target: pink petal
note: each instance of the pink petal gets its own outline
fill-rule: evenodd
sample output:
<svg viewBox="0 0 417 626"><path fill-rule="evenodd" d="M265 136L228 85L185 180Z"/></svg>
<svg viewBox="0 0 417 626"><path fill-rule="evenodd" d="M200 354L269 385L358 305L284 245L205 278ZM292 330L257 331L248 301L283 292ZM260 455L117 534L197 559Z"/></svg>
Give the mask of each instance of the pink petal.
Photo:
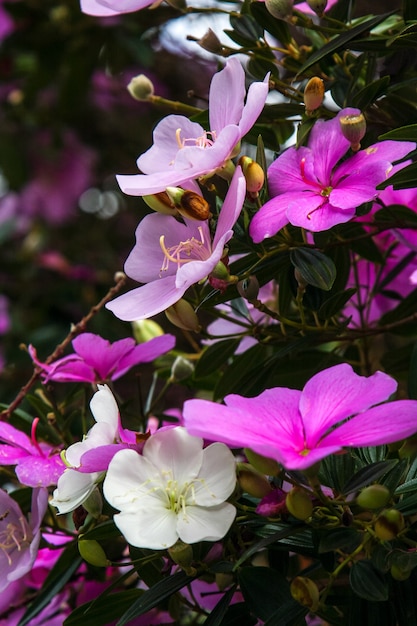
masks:
<svg viewBox="0 0 417 626"><path fill-rule="evenodd" d="M264 204L253 217L249 227L249 233L252 239L256 243L260 243L263 239L272 237L282 228L288 224L287 211L289 200L289 194L284 194L281 196L276 196Z"/></svg>
<svg viewBox="0 0 417 626"><path fill-rule="evenodd" d="M267 74L263 82L255 82L250 85L247 95L246 102L244 107L239 125L240 132L242 137L250 130L257 120L263 109L269 90L269 74Z"/></svg>
<svg viewBox="0 0 417 626"><path fill-rule="evenodd" d="M218 218L215 235L213 241L213 248L215 248L219 240L224 234L232 229L238 218L242 209L246 193L246 182L241 169L239 165L235 171Z"/></svg>
<svg viewBox="0 0 417 626"><path fill-rule="evenodd" d="M186 289L178 289L175 285L175 276L169 276L134 289L106 304L106 308L113 312L120 319L126 321L132 321L142 319L147 319L161 312L179 300L183 295Z"/></svg>
<svg viewBox="0 0 417 626"><path fill-rule="evenodd" d="M57 484L58 479L65 470L65 466L59 455L55 455L49 458L31 456L20 461L16 469L16 474L19 481L23 484L30 487L46 487Z"/></svg>
<svg viewBox="0 0 417 626"><path fill-rule="evenodd" d="M228 60L224 69L215 74L211 82L209 97L209 107L210 129L218 133L225 127L231 124L238 125L241 119L243 109L245 94L245 76L243 68L237 58L233 57Z"/></svg>
<svg viewBox="0 0 417 626"><path fill-rule="evenodd" d="M356 207L346 210L342 210L335 207L330 204L327 199L315 194L306 193L290 203L287 210L287 216L290 223L296 226L302 227L313 232L318 232L327 230L335 225L347 222L355 215Z"/></svg>
<svg viewBox="0 0 417 626"><path fill-rule="evenodd" d="M302 193L307 190L314 191L320 188L314 172L314 164L312 151L307 148L303 147L298 149L290 148L283 152L271 165L268 170L268 183L271 196L275 196L286 193L292 194L298 192ZM301 163L303 159L304 177L302 174Z"/></svg>
<svg viewBox="0 0 417 626"><path fill-rule="evenodd" d="M311 150L314 156L314 168L317 179L323 186L327 186L330 182L331 173L335 165L344 155L348 150L350 146L349 142L342 134L338 117L343 114L355 113L360 113L359 109L344 109L339 115L331 120L327 121L318 120L314 125L309 138L308 146Z"/></svg>

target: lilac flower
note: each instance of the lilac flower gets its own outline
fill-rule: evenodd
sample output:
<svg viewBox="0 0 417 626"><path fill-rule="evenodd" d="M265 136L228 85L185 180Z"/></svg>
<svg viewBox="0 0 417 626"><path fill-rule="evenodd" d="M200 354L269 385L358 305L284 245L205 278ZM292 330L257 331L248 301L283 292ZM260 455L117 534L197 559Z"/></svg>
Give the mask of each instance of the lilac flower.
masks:
<svg viewBox="0 0 417 626"><path fill-rule="evenodd" d="M56 484L59 477L64 472L65 466L59 455L59 451L49 444L43 442L37 443L35 436L35 430L39 419L37 418L33 421L32 434L32 439L28 437L25 433L4 422L0 423L0 441L6 443L0 443L0 465L16 465L16 474L19 481L24 485L31 487L45 487Z"/></svg>
<svg viewBox="0 0 417 626"><path fill-rule="evenodd" d="M222 538L231 526L236 513L235 507L225 501L233 492L236 482L235 460L229 449L222 444L214 443L203 450L203 440L189 435L182 426L156 432L148 439L141 455L132 450L123 450L117 453L110 463L103 487L106 500L121 512L114 516L114 521L130 545L153 549L162 549L170 547L179 539L189 544L204 541L215 541Z"/></svg>
<svg viewBox="0 0 417 626"><path fill-rule="evenodd" d="M249 231L254 242L258 243L264 239L272 236L289 223L314 232L326 230L338 224L347 222L355 215L357 207L366 202L374 200L378 196L377 185L386 180L394 162L401 159L417 146L412 142L382 141L356 153L342 163L338 164L350 147L350 143L341 133L339 120L340 116L359 113L358 109L343 109L334 119L327 121L317 121L313 127L307 147L289 148L273 162L268 171L269 186L272 198L261 207L252 220Z"/></svg>
<svg viewBox="0 0 417 626"><path fill-rule="evenodd" d="M212 175L227 165L232 156L236 155L236 149L241 139L250 129L256 121L263 108L268 92L268 77L262 82L254 82L249 88L245 105L245 74L240 62L235 58L230 58L223 70L214 75L211 84L209 96L209 111L210 129L209 133L199 124L179 115L169 115L158 124L154 131L154 145L138 159L137 164L143 174L117 176L118 182L123 192L127 194L140 196L160 192L171 186L182 186L190 190L199 191L193 180Z"/></svg>
<svg viewBox="0 0 417 626"><path fill-rule="evenodd" d="M417 401L405 400L373 406L385 401L395 392L397 385L396 381L382 372L377 372L368 378L357 375L348 364L341 364L320 372L311 378L302 391L286 388L275 388L266 390L257 397L247 398L232 394L225 398L226 406L203 400L190 400L184 404L184 424L191 434L217 440L235 447L247 447L264 456L274 459L291 471L305 469L326 456L339 452L346 446L371 446L390 443L407 437L417 432Z"/></svg>
<svg viewBox="0 0 417 626"><path fill-rule="evenodd" d="M43 383L47 383L52 380L58 382L88 382L95 383L110 380L117 380L134 366L140 363L150 362L172 349L175 344L175 337L169 334L154 338L138 346L133 338L127 338L111 343L98 335L90 333L83 333L75 338L72 343L75 353L64 357L50 364L40 362L37 358L36 351L33 346L29 346L29 352L36 365L42 368Z"/></svg>
<svg viewBox="0 0 417 626"><path fill-rule="evenodd" d="M29 522L24 516L18 504L4 491L0 489L0 509L2 513L0 517L0 591L2 592L14 581L19 579L31 570L37 554L41 535L40 526L48 504L48 491L43 488L33 489L32 495L31 516Z"/></svg>
<svg viewBox="0 0 417 626"><path fill-rule="evenodd" d="M219 216L213 241L211 241L209 225L207 221L198 221L184 218L184 223L178 222L174 217L157 213L145 216L138 226L136 233L136 244L125 263L125 271L133 279L146 284L120 296L105 306L121 319L131 321L152 317L180 300L189 287L207 277L214 269L224 254L224 247L233 235L232 229L239 215L244 202L246 186L240 167L237 167Z"/></svg>
<svg viewBox="0 0 417 626"><path fill-rule="evenodd" d="M102 17L114 16L120 14L133 12L149 6L154 3L154 0L80 0L81 9L83 13L90 15Z"/></svg>

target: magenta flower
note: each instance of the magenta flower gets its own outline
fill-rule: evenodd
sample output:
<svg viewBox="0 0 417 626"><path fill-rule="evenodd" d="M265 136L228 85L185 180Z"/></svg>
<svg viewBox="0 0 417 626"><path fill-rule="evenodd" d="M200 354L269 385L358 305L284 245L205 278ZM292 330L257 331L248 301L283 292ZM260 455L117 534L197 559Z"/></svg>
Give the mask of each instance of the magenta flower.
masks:
<svg viewBox="0 0 417 626"><path fill-rule="evenodd" d="M222 442L234 447L247 447L262 455L276 460L289 470L302 470L331 454L339 452L345 447L358 446L372 446L394 442L414 434L417 430L417 401L402 400L380 405L395 392L397 385L396 381L382 372L377 372L368 378L357 375L348 364L341 364L320 372L311 378L302 391L286 388L275 388L266 390L257 397L247 398L232 394L225 398L226 406L204 400L190 400L184 404L184 424L191 434Z"/></svg>
<svg viewBox="0 0 417 626"><path fill-rule="evenodd" d="M29 346L29 352L35 364L42 369L43 382L46 383L52 380L58 382L87 382L94 383L118 379L134 366L140 363L150 362L172 349L175 344L175 337L168 334L154 338L142 344L137 344L133 338L127 338L111 343L100 336L90 333L83 333L75 338L72 342L75 353L64 357L50 364L40 362L37 358L36 351L33 346Z"/></svg>
<svg viewBox="0 0 417 626"><path fill-rule="evenodd" d="M378 195L377 185L386 180L394 162L406 156L417 145L412 142L382 141L356 153L339 165L339 162L349 149L350 143L342 134L339 121L340 116L359 113L358 109L342 109L335 118L329 121L317 121L313 127L307 147L289 148L273 162L268 171L269 188L272 198L262 206L251 221L249 232L255 244L272 236L289 223L314 232L326 230L338 224L347 222L355 215L357 207L366 202L375 200Z"/></svg>
<svg viewBox="0 0 417 626"><path fill-rule="evenodd" d="M29 522L24 516L18 504L4 491L0 489L0 509L2 513L0 517L0 591L2 592L14 581L19 579L30 571L36 558L41 535L40 526L48 504L48 493L45 488L33 489L32 497L31 516Z"/></svg>
<svg viewBox="0 0 417 626"><path fill-rule="evenodd" d="M133 12L149 6L154 3L154 0L80 0L80 4L82 12L89 15L103 17L113 16L125 13Z"/></svg>
<svg viewBox="0 0 417 626"><path fill-rule="evenodd" d="M235 58L230 58L223 70L214 75L211 84L209 96L209 111L210 131L206 131L201 125L181 115L168 115L154 129L154 145L138 159L137 164L143 174L118 176L117 180L123 192L130 195L139 196L160 192L171 186L179 186L198 191L194 180L204 176L210 176L223 168L236 153L236 149L241 139L250 129L256 121L263 108L268 92L268 77L262 82L255 82L249 88L245 105L245 74L240 62Z"/></svg>
<svg viewBox="0 0 417 626"><path fill-rule="evenodd" d="M214 269L224 254L224 247L233 235L232 229L240 213L245 198L246 184L239 166L235 173L218 218L215 234L212 241L208 222L188 219L184 218L184 223L177 221L174 217L157 213L147 215L140 223L136 232L136 243L125 264L125 272L135 280L146 284L120 296L105 306L121 319L130 321L149 318L166 309L181 299L189 287L207 277Z"/></svg>
<svg viewBox="0 0 417 626"><path fill-rule="evenodd" d="M44 442L38 443L35 436L35 430L40 418L36 418L33 423L31 439L25 433L4 422L0 423L0 442L5 442L0 444L0 465L16 465L16 474L19 481L24 485L31 487L45 487L56 484L59 478L64 471L65 466L59 454L59 450Z"/></svg>

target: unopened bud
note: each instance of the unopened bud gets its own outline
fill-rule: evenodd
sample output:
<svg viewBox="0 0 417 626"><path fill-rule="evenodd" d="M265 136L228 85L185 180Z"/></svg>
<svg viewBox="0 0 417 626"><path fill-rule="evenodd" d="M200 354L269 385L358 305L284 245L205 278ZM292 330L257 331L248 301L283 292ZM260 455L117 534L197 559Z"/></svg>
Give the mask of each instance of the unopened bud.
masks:
<svg viewBox="0 0 417 626"><path fill-rule="evenodd" d="M284 20L292 16L294 0L265 0L265 4L266 8L271 15L276 18Z"/></svg>
<svg viewBox="0 0 417 626"><path fill-rule="evenodd" d="M188 378L192 375L194 371L194 367L192 363L188 360L181 356L177 356L171 368L170 382L179 382Z"/></svg>
<svg viewBox="0 0 417 626"><path fill-rule="evenodd" d="M223 261L219 261L213 270L210 274L208 278L209 283L214 289L218 289L222 293L226 290L229 285L234 284L238 281L238 277L230 274L228 268ZM227 255L223 258L227 259Z"/></svg>
<svg viewBox="0 0 417 626"><path fill-rule="evenodd" d="M193 557L193 550L191 545L185 543L178 539L176 543L167 550L172 560L182 568L187 574L191 575L196 569L192 567Z"/></svg>
<svg viewBox="0 0 417 626"><path fill-rule="evenodd" d="M132 78L127 87L129 92L133 98L139 101L148 101L154 94L154 86L152 82L148 77L143 74L137 76Z"/></svg>
<svg viewBox="0 0 417 626"><path fill-rule="evenodd" d="M175 326L184 330L199 332L201 328L198 317L190 303L183 299L181 299L165 310L166 317Z"/></svg>
<svg viewBox="0 0 417 626"><path fill-rule="evenodd" d="M362 113L354 114L342 116L339 119L341 129L343 136L351 143L351 149L355 152L359 150L361 146L360 143L366 132L366 120Z"/></svg>
<svg viewBox="0 0 417 626"><path fill-rule="evenodd" d="M200 195L190 190L185 190L175 187L168 187L166 191L170 199L177 210L183 217L200 221L207 220L211 215L209 203Z"/></svg>
<svg viewBox="0 0 417 626"><path fill-rule="evenodd" d="M290 591L293 598L303 606L307 607L310 611L315 612L319 605L319 591L316 583L309 578L297 576L292 580L290 587Z"/></svg>
<svg viewBox="0 0 417 626"><path fill-rule="evenodd" d="M103 502L101 495L97 488L95 488L84 502L82 506L84 507L86 511L96 519L100 516L102 512Z"/></svg>
<svg viewBox="0 0 417 626"><path fill-rule="evenodd" d="M307 116L314 111L320 107L323 102L325 91L324 83L322 79L318 77L312 77L308 82L305 88L304 93L304 102L306 109Z"/></svg>
<svg viewBox="0 0 417 626"><path fill-rule="evenodd" d="M390 541L396 538L398 534L402 531L405 525L404 517L401 512L395 509L386 509L379 515L374 525L374 530L377 537L383 541Z"/></svg>
<svg viewBox="0 0 417 626"><path fill-rule="evenodd" d="M155 211L163 214L174 215L174 216L178 214L178 212L170 198L165 191L154 194L142 196L142 197L145 202L151 209Z"/></svg>
<svg viewBox="0 0 417 626"><path fill-rule="evenodd" d="M277 476L280 471L280 467L277 461L273 459L265 457L259 454L248 448L245 448L244 451L246 457L251 465L260 472L265 475L272 476Z"/></svg>
<svg viewBox="0 0 417 626"><path fill-rule="evenodd" d="M363 508L372 510L376 509L381 508L387 504L390 498L390 492L384 485L375 484L367 487L363 489L357 497L357 504Z"/></svg>
<svg viewBox="0 0 417 626"><path fill-rule="evenodd" d="M238 292L241 297L244 298L250 302L256 301L258 296L259 290L259 284L256 276L250 276L248 278L238 282L237 287Z"/></svg>
<svg viewBox="0 0 417 626"><path fill-rule="evenodd" d="M322 17L326 8L327 4L327 0L306 0L308 5L318 16L318 17Z"/></svg>
<svg viewBox="0 0 417 626"><path fill-rule="evenodd" d="M258 498L262 498L272 491L272 488L269 482L265 476L259 473L250 465L246 463L237 463L237 480L239 485L243 492Z"/></svg>
<svg viewBox="0 0 417 626"><path fill-rule="evenodd" d="M313 504L310 495L303 489L299 487L295 487L286 495L286 506L291 515L297 519L305 520L312 516L313 509Z"/></svg>
<svg viewBox="0 0 417 626"><path fill-rule="evenodd" d="M165 333L164 332L160 325L155 322L155 321L147 319L148 320L136 320L132 322L133 335L137 343L144 343L156 337L161 336Z"/></svg>
<svg viewBox="0 0 417 626"><path fill-rule="evenodd" d="M263 170L261 166L255 161L249 157L243 155L239 160L239 165L241 165L244 176L246 181L246 185L247 191L253 194L257 194L262 188L264 184L265 179L265 175Z"/></svg>
<svg viewBox="0 0 417 626"><path fill-rule="evenodd" d="M99 567L106 567L110 565L110 561L108 560L104 551L101 545L95 540L88 540L79 538L78 543L78 549L81 556L86 562L94 566Z"/></svg>

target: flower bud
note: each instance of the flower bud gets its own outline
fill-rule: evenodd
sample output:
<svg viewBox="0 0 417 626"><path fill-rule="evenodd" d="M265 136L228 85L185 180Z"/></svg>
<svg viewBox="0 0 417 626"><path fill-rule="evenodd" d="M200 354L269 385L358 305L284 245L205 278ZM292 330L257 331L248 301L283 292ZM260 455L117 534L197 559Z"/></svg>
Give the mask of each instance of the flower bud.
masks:
<svg viewBox="0 0 417 626"><path fill-rule="evenodd" d="M153 210L160 213L170 215L177 215L178 212L170 198L166 192L159 192L155 194L142 196L143 199L148 206Z"/></svg>
<svg viewBox="0 0 417 626"><path fill-rule="evenodd" d="M190 331L199 332L201 328L198 317L190 303L183 299L181 299L165 310L165 315L172 324L181 329Z"/></svg>
<svg viewBox="0 0 417 626"><path fill-rule="evenodd" d="M259 290L259 284L256 276L251 276L248 278L238 282L237 286L237 290L240 296L244 298L250 302L256 301L258 296Z"/></svg>
<svg viewBox="0 0 417 626"><path fill-rule="evenodd" d="M355 152L359 150L361 146L360 143L366 132L366 120L362 113L357 114L353 114L342 116L339 119L341 129L343 136L351 143L351 149Z"/></svg>
<svg viewBox="0 0 417 626"><path fill-rule="evenodd" d="M266 8L271 15L276 18L284 20L292 15L293 5L293 0L265 0L265 4Z"/></svg>
<svg viewBox="0 0 417 626"><path fill-rule="evenodd" d="M209 203L200 195L190 190L185 190L175 187L168 187L166 191L170 199L179 213L184 217L200 221L207 220L211 215Z"/></svg>
<svg viewBox="0 0 417 626"><path fill-rule="evenodd" d="M303 606L307 607L312 612L316 611L319 605L319 591L315 582L308 578L297 576L292 581L290 587L290 591L293 598Z"/></svg>
<svg viewBox="0 0 417 626"><path fill-rule="evenodd" d="M100 516L102 512L103 502L101 495L99 491L96 487L91 493L88 497L83 503L82 505L86 511L96 519Z"/></svg>
<svg viewBox="0 0 417 626"><path fill-rule="evenodd" d="M396 538L398 534L402 531L405 525L404 517L401 512L395 509L386 509L379 515L374 525L374 530L377 537L383 541L390 541Z"/></svg>
<svg viewBox="0 0 417 626"><path fill-rule="evenodd" d="M273 459L268 458L261 455L248 448L244 448L244 452L247 459L252 466L261 473L265 475L273 476L277 476L280 471L280 467L277 461Z"/></svg>
<svg viewBox="0 0 417 626"><path fill-rule="evenodd" d="M365 509L372 509L370 510L381 508L387 504L390 498L390 492L384 485L375 484L367 487L363 489L357 497L356 501L359 506Z"/></svg>
<svg viewBox="0 0 417 626"><path fill-rule="evenodd" d="M188 378L192 375L194 371L194 367L192 363L188 360L181 356L177 356L171 368L170 382L179 382Z"/></svg>
<svg viewBox="0 0 417 626"><path fill-rule="evenodd" d="M155 321L147 319L148 320L136 320L132 322L133 335L137 343L144 343L156 337L161 336L165 333L164 332L160 325L155 322Z"/></svg>
<svg viewBox="0 0 417 626"><path fill-rule="evenodd" d="M191 545L185 543L178 539L176 543L167 550L172 560L182 568L188 575L192 575L193 571L195 574L195 568L192 567L193 557L193 550Z"/></svg>
<svg viewBox="0 0 417 626"><path fill-rule="evenodd" d="M258 498L262 498L273 490L269 482L265 476L259 473L250 465L246 463L237 463L237 480L239 485L243 492Z"/></svg>
<svg viewBox="0 0 417 626"><path fill-rule="evenodd" d="M308 5L318 16L318 17L322 17L326 8L327 4L327 0L306 0Z"/></svg>
<svg viewBox="0 0 417 626"><path fill-rule="evenodd" d="M110 565L110 561L108 560L104 551L101 545L95 540L87 540L80 537L78 541L78 549L81 556L86 562L94 566L99 567L106 567Z"/></svg>
<svg viewBox="0 0 417 626"><path fill-rule="evenodd" d="M320 107L323 102L325 92L324 83L322 79L318 77L312 77L308 82L305 88L304 93L304 102L306 109L307 116L309 115L314 111Z"/></svg>
<svg viewBox="0 0 417 626"><path fill-rule="evenodd" d="M265 179L265 175L263 170L261 166L255 161L249 157L243 155L239 160L239 164L241 167L246 181L246 185L247 191L253 194L257 194L262 188L264 184Z"/></svg>
<svg viewBox="0 0 417 626"><path fill-rule="evenodd" d="M313 505L311 497L305 490L299 487L295 487L286 495L286 505L290 514L297 519L305 520L312 516L313 509Z"/></svg>
<svg viewBox="0 0 417 626"><path fill-rule="evenodd" d="M154 86L151 80L143 74L137 76L132 78L127 87L129 92L133 98L139 101L148 101L154 94Z"/></svg>

